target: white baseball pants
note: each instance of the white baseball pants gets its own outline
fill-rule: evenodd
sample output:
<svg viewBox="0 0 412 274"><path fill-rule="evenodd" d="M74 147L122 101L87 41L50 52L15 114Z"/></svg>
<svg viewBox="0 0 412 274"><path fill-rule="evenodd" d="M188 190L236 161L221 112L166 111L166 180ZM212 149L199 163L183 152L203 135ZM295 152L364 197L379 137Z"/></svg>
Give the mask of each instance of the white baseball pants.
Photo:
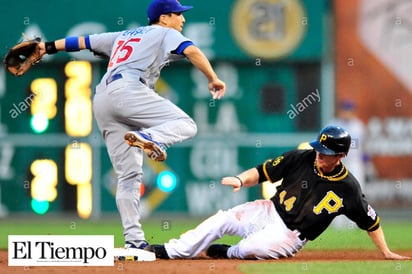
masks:
<svg viewBox="0 0 412 274"><path fill-rule="evenodd" d="M256 201L244 203L226 211L221 210L204 221L194 229L188 231L181 235L179 239L173 239L165 244L165 248L170 258L192 258L196 256L210 245L214 241L220 238L224 235L237 235L243 238L239 243L229 248L227 254L229 258L248 259L275 259L293 256L307 243L299 238L300 232L288 229L278 214L271 200L256 200Z"/></svg>
<svg viewBox="0 0 412 274"><path fill-rule="evenodd" d="M117 178L116 202L121 218L124 231L125 241L144 240L145 236L140 223L141 216L139 191L143 175L143 154L142 150L128 145L124 140L124 136L127 131L144 129L145 134L151 134L154 139L167 147L174 144L193 137L197 131L195 122L184 112L170 101L163 98L140 82L138 77L130 78L124 77L111 83L107 86L101 85L97 86L93 102L93 108L96 120L101 131Z"/></svg>

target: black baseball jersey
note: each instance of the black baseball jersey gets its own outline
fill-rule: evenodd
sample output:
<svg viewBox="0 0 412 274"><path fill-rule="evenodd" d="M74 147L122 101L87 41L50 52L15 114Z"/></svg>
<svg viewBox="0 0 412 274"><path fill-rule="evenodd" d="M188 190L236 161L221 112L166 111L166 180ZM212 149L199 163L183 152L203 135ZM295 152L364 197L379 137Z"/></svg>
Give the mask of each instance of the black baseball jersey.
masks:
<svg viewBox="0 0 412 274"><path fill-rule="evenodd" d="M293 150L282 155L274 159L269 160L257 167L259 174L259 183L266 181L276 182L282 180L281 185L277 187L277 193L271 198L277 211L289 229L293 230L297 229L301 232L302 236L309 240L313 240L319 236L329 225L336 216L343 214L353 221L362 229L369 231L376 230L379 226L379 218L374 209L369 205L362 192L358 182L342 163L337 166L333 172L329 174L324 174L316 168L315 161L316 154L315 150Z"/></svg>

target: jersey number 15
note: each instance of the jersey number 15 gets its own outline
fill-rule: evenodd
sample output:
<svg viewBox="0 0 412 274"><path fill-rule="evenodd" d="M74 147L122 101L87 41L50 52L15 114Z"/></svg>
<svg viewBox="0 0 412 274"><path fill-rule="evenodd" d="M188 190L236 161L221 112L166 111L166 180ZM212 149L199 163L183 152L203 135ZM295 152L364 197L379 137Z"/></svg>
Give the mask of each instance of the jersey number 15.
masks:
<svg viewBox="0 0 412 274"><path fill-rule="evenodd" d="M126 60L132 55L133 51L133 46L129 44L132 43L136 43L141 41L141 38L131 38L133 39L125 40L118 40L116 49L112 55L112 56L108 65L109 68L116 64L118 64Z"/></svg>

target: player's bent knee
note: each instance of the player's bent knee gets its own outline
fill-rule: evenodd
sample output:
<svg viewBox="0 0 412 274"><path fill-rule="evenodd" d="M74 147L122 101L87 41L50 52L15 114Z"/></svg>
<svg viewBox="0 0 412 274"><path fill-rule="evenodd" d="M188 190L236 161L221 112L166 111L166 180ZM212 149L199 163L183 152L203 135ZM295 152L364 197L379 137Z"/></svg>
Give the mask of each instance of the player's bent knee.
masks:
<svg viewBox="0 0 412 274"><path fill-rule="evenodd" d="M189 135L191 136L189 137L193 137L197 134L198 128L197 130L197 125L194 120L190 118L187 123L188 125L188 131L190 131Z"/></svg>

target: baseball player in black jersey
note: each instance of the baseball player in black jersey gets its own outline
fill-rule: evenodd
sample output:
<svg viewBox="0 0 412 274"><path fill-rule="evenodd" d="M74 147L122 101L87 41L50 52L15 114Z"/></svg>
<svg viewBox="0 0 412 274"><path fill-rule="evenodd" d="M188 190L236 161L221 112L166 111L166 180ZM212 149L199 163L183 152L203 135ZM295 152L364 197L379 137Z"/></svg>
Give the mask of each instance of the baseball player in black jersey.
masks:
<svg viewBox="0 0 412 274"><path fill-rule="evenodd" d="M309 143L313 149L290 151L267 161L236 176L223 178L221 184L234 187L234 191L239 191L243 187L250 187L266 181L275 182L281 181L276 193L270 200L257 200L245 203L225 211L221 210L204 221L194 229L182 234L179 239L173 239L163 245L149 245L146 249L154 252L158 258L190 258L195 257L205 249L208 256L214 258L263 259L274 259L293 256L310 240L316 239L328 226L337 215L345 215L357 224L359 228L366 230L372 241L386 259L410 259L392 252L387 246L378 215L363 195L358 182L341 161L348 153L351 142L351 138L348 132L341 127L329 126L322 129L317 139ZM225 235L240 235L243 239L237 244L232 246L221 244L209 244Z"/></svg>

